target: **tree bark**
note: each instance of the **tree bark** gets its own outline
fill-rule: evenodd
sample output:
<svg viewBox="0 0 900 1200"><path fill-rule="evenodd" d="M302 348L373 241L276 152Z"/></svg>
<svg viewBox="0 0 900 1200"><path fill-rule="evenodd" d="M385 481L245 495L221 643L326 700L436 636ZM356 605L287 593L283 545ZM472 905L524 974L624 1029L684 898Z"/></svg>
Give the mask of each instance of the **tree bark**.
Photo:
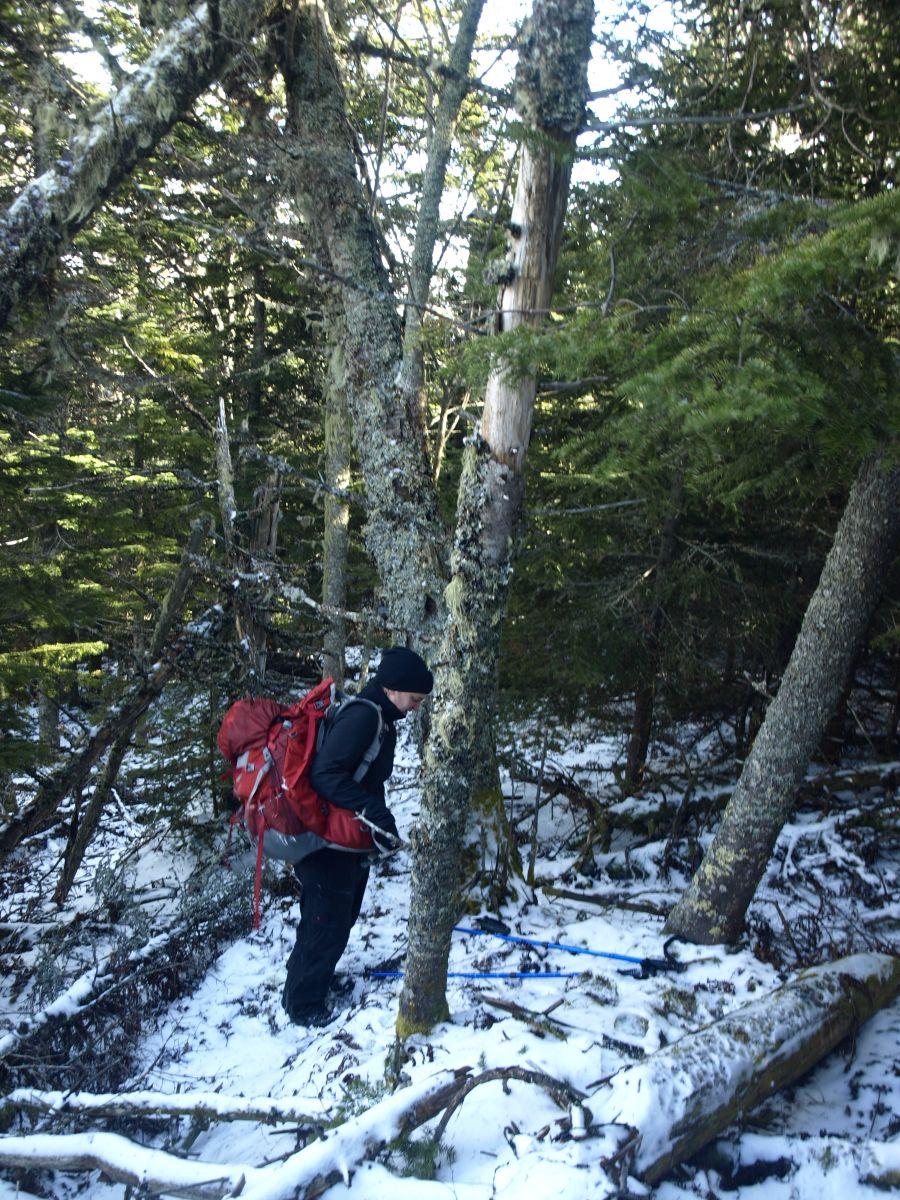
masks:
<svg viewBox="0 0 900 1200"><path fill-rule="evenodd" d="M335 610L335 615L329 616L323 641L323 677L331 676L340 689L344 684L346 637L346 619L336 614L345 612L347 605L347 563L349 548L350 505L345 499L336 493L346 493L350 483L350 443L351 431L346 397L345 322L337 304L331 304L328 330L330 349L326 390L324 434L325 448L325 478L330 490L325 497L324 512L322 603L327 608Z"/></svg>
<svg viewBox="0 0 900 1200"><path fill-rule="evenodd" d="M267 627L272 598L272 585L267 580L266 564L272 564L276 557L283 477L274 469L254 491L253 497L254 515L249 548L250 565L254 568L259 565L259 583L247 609L244 632L250 644L250 651L260 685L264 685L267 665Z"/></svg>
<svg viewBox="0 0 900 1200"><path fill-rule="evenodd" d="M4 327L17 306L40 286L60 253L86 223L100 204L175 124L252 37L261 20L274 5L274 0L220 0L214 5L203 4L171 28L144 64L99 107L90 126L75 136L58 164L33 180L0 219L0 328Z"/></svg>
<svg viewBox="0 0 900 1200"><path fill-rule="evenodd" d="M655 1184L738 1118L805 1073L874 1014L900 994L900 958L883 955L856 955L807 971L769 995L615 1074L588 1102L594 1124L619 1123L633 1126L639 1137L630 1171L649 1184Z"/></svg>
<svg viewBox="0 0 900 1200"><path fill-rule="evenodd" d="M700 944L734 941L781 830L792 809L795 791L821 738L827 720L842 693L859 644L869 624L900 535L900 466L885 462L885 453L879 450L862 463L776 697L770 705L714 839L690 885L667 920L666 932Z"/></svg>
<svg viewBox="0 0 900 1200"><path fill-rule="evenodd" d="M439 229L439 210L456 120L468 87L468 75L475 38L485 0L467 0L459 25L436 111L422 184L410 271L409 304L406 308L400 381L400 388L405 407L411 411L422 407L423 365L421 330L432 276L434 251Z"/></svg>
<svg viewBox="0 0 900 1200"><path fill-rule="evenodd" d="M444 569L441 559L444 536L428 461L420 412L407 407L397 381L402 358L400 330L391 285L380 256L378 236L357 171L353 134L347 122L343 90L324 11L311 0L303 0L278 32L278 49L285 81L291 153L281 157L287 184L312 228L315 242L323 247L334 275L346 322L346 393L367 501L366 544L377 566L390 619L417 643L433 634L443 607Z"/></svg>
<svg viewBox="0 0 900 1200"><path fill-rule="evenodd" d="M670 489L669 512L664 522L653 580L653 601L645 626L646 630L645 661L642 680L637 690L631 732L629 740L624 780L626 789L633 790L640 786L650 741L661 652L661 638L664 620L664 598L670 570L676 554L677 534L683 495L684 470L680 464L676 469Z"/></svg>
<svg viewBox="0 0 900 1200"><path fill-rule="evenodd" d="M495 692L500 626L506 603L512 548L524 496L524 464L536 391L535 375L521 377L500 359L489 377L481 428L465 456L460 483L451 582L447 590L448 622L438 661L432 734L428 744L421 814L412 837L412 888L407 959L397 1027L399 1036L427 1029L447 1015L446 976L451 932L458 915L461 847L477 758L471 754L489 723L482 698L490 705ZM503 331L541 321L549 302L566 205L574 144L583 120L593 19L593 0L537 0L523 39L517 78L517 106L526 130L512 219L513 277L500 294L499 321Z"/></svg>
<svg viewBox="0 0 900 1200"><path fill-rule="evenodd" d="M233 570L246 573L246 567L254 569L254 557L258 555L268 558L274 557L277 538L277 527L281 485L280 472L271 472L267 483L261 486L254 495L255 517L248 547L239 546L235 524L237 509L234 486L234 474L225 404L224 399L220 398L219 413L215 429L215 452L218 501L225 547ZM236 642L246 672L255 690L263 685L266 663L266 632L260 617L267 603L262 593L266 585L261 578L254 585L244 577L234 593L234 615Z"/></svg>

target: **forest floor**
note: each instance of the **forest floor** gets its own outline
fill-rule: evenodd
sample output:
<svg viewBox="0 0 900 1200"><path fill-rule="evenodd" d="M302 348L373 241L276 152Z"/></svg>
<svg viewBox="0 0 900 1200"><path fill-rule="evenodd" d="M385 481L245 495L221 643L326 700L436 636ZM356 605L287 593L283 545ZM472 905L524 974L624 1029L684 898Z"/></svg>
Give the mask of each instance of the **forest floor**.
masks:
<svg viewBox="0 0 900 1200"><path fill-rule="evenodd" d="M685 728L653 750L650 781L642 796L612 804L612 840L589 845L605 800L618 794L611 765L621 757L622 741L585 722L545 733L533 723L516 726L507 746L506 798L526 863L542 757L535 889L526 888L499 913L474 912L461 920L450 956L449 1021L396 1049L393 1034L401 979L375 973L403 969L410 868L404 851L375 865L361 918L340 966L348 991L336 1000L332 1024L311 1030L291 1025L279 1005L285 961L293 943L298 905L286 876L265 894L261 929L250 932L250 853L235 856L229 880L241 882L238 933L214 945L191 990L149 1006L130 1040L115 1092L170 1096L203 1093L225 1098L284 1098L328 1128L372 1108L398 1087L421 1084L443 1068L485 1070L517 1067L551 1076L589 1095L612 1072L767 994L806 966L858 951L900 953L900 841L897 788L900 764L863 757L811 771L750 912L747 935L734 950L664 943L662 914L674 904L738 770L724 731ZM860 1177L859 1148L881 1147L892 1162L900 1158L900 1002L894 1002L793 1086L777 1094L651 1191L632 1179L623 1193L669 1200L729 1195L742 1200L883 1196ZM472 1090L433 1144L434 1122L364 1164L347 1159L347 1179L322 1193L330 1199L570 1200L611 1194L596 1139L571 1137L570 1114L533 1082L497 1080ZM50 836L8 865L4 883L2 1035L64 994L46 1025L56 1027L80 1009L70 985L103 955L78 929L112 928L109 878L126 876L145 923L141 936L147 946L173 916L174 883L193 870L196 850L177 838L149 836L155 825L136 805L121 803L111 811L62 915L44 900L40 880L52 880L65 839ZM208 1164L246 1164L250 1169L286 1161L316 1135L295 1117L278 1123L176 1116L135 1118L49 1113L18 1103L7 1111L7 1133L27 1137L66 1131L87 1154L91 1131L115 1130L142 1146ZM110 1200L147 1193L87 1172L6 1169L0 1196L76 1196ZM417 758L407 730L400 741L391 801L402 834L409 831L418 808ZM59 1045L39 1036L9 1069L5 1085L55 1086ZM478 929L478 917L500 918L512 935L561 948L511 941ZM39 929L55 922L70 929L67 940L41 950ZM98 1091L87 1045L78 1090ZM162 728L141 752L149 765L167 740ZM641 959L665 963L667 953L680 969L641 970ZM130 763L139 796L140 758ZM63 1086L74 1087L70 1060Z"/></svg>

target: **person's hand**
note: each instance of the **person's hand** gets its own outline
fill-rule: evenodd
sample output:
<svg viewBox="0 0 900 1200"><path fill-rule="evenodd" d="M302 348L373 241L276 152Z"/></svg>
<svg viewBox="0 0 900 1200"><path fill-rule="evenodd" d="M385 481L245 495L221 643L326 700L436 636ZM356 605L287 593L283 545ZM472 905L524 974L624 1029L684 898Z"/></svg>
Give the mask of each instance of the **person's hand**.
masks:
<svg viewBox="0 0 900 1200"><path fill-rule="evenodd" d="M364 814L365 822L370 831L377 850L383 855L395 852L402 844L393 815L385 806L384 808L369 810Z"/></svg>

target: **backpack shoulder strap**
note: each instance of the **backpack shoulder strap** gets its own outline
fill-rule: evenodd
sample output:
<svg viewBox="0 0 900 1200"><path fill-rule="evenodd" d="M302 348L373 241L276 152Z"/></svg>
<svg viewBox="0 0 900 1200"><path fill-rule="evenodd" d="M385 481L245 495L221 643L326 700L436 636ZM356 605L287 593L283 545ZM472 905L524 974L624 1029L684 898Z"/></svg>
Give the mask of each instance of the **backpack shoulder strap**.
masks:
<svg viewBox="0 0 900 1200"><path fill-rule="evenodd" d="M377 725L376 732L369 746L363 756L353 776L354 781L360 783L380 751L385 735L385 724L383 714L379 705L373 701L359 697L352 697L348 703L363 703L375 710L377 718Z"/></svg>
<svg viewBox="0 0 900 1200"><path fill-rule="evenodd" d="M377 726L375 734L353 775L354 782L360 783L380 751L385 738L385 722L381 708L377 703L364 697L354 696L347 696L337 692L335 703L328 711L317 732L316 749L319 750L336 716L354 704L364 704L375 711L377 718Z"/></svg>

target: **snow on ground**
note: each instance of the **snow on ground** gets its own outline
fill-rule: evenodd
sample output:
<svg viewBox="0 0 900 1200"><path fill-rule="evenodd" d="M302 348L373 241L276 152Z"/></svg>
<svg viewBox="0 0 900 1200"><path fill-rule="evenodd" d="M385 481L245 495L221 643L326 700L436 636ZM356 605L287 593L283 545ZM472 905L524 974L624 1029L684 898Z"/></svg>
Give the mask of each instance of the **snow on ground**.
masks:
<svg viewBox="0 0 900 1200"><path fill-rule="evenodd" d="M449 971L464 974L523 972L526 979L454 977L449 986L450 1021L408 1042L397 1059L393 1031L401 980L369 974L403 965L409 865L402 854L375 866L363 911L339 970L350 980L330 1026L313 1030L292 1026L279 1006L285 963L293 942L297 905L291 896L266 898L261 931L248 934L224 950L194 993L171 1004L157 1029L145 1036L128 1090L217 1092L228 1096L297 1098L327 1124L363 1112L389 1093L389 1075L418 1084L444 1068L489 1069L516 1066L548 1074L589 1094L605 1076L776 988L785 974L750 951L676 945L670 951L686 968L640 976L639 959L665 959L661 917L557 897L542 891L499 914L515 936L593 951L579 954L462 931L455 933ZM842 1047L793 1087L774 1097L692 1166L683 1167L654 1192L662 1200L729 1194L741 1200L843 1200L884 1194L862 1182L861 1153L900 1156L900 1003L870 1020L852 1047ZM434 1161L433 1178L414 1177L423 1156L407 1148L364 1166L325 1193L330 1200L396 1197L400 1200L491 1200L495 1197L565 1200L610 1194L599 1160L614 1147L606 1139L571 1140L565 1111L533 1083L496 1081L475 1089L451 1118ZM814 930L809 913L847 863L883 897L880 909L867 908L864 896L848 896L833 938L849 949L855 932L877 919L895 931L898 864L895 848L878 853L852 836L859 796L837 790L830 814L802 813L786 828L753 912L758 933L780 927L772 908L785 920L780 936L801 941ZM672 903L685 882L678 864L663 873L664 839L632 853L614 844L596 857L599 879L563 876L576 856L564 841L584 820L560 797L542 809L537 878L609 895L611 879L623 898ZM247 1120L198 1126L183 1118L153 1144L207 1162L260 1166L287 1157L303 1143L296 1121L262 1126ZM618 752L614 739L593 740L587 728L558 738L548 758L558 770L596 790ZM402 833L409 831L418 803L415 756L409 738L401 738L392 804ZM90 1178L58 1175L59 1194L119 1200L127 1191L95 1175ZM514 815L534 801L534 786L508 782ZM17 1194L13 1185L0 1183L0 1197ZM887 796L891 769L882 767ZM633 1180L632 1194L647 1192ZM474 929L474 915L460 923Z"/></svg>

